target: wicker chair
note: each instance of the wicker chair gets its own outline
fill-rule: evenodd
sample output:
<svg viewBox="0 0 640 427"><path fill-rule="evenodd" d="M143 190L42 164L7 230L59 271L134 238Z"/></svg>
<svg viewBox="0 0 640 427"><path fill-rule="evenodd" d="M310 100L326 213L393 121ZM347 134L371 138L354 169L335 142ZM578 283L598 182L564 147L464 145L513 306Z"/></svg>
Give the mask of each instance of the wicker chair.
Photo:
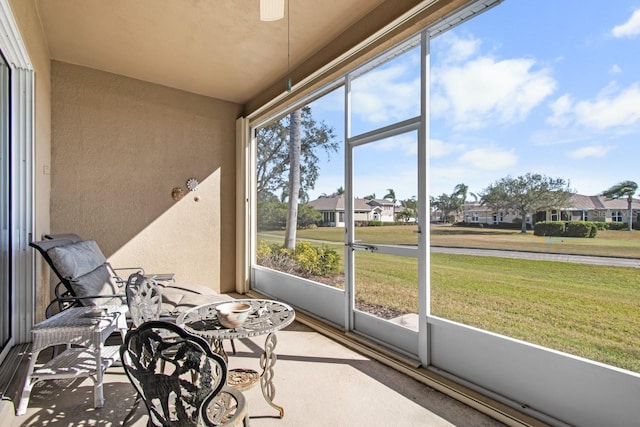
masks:
<svg viewBox="0 0 640 427"><path fill-rule="evenodd" d="M121 359L127 376L145 403L149 414L148 426L235 426L241 424L248 426L249 421L245 399L241 392L226 387L227 366L223 358L212 352L206 341L199 337L188 333L174 324L161 321L144 322L139 328L129 331L120 350ZM137 407L138 400L132 411Z"/></svg>

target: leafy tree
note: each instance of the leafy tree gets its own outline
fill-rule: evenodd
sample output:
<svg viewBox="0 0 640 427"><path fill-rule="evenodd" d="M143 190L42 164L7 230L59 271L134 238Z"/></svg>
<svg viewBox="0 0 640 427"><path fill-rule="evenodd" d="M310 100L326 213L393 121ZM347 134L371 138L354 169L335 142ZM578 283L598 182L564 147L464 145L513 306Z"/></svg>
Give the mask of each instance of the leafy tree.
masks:
<svg viewBox="0 0 640 427"><path fill-rule="evenodd" d="M364 196L364 199L368 200L372 200L376 199L376 194L374 193L371 194L366 196Z"/></svg>
<svg viewBox="0 0 640 427"><path fill-rule="evenodd" d="M495 182L483 190L481 194L481 204L490 207L497 212L504 211L512 211L518 213L522 219L521 233L526 233L526 215L544 209L557 209L566 204L573 192L569 187L568 182L560 178L552 178L537 174L526 173L528 174L514 178L508 176Z"/></svg>
<svg viewBox="0 0 640 427"><path fill-rule="evenodd" d="M400 205L402 206L402 210L396 214L396 220L399 221L408 222L412 218L417 220L418 212L417 201L414 195L414 197L400 201Z"/></svg>
<svg viewBox="0 0 640 427"><path fill-rule="evenodd" d="M327 154L338 151L338 142L334 140L334 130L323 122L317 122L313 119L310 108L307 106L293 112L289 116L258 130L256 136L258 140L257 149L257 192L259 200L270 200L279 193L281 202L287 200L289 205L285 246L291 249L295 247L298 201L308 199L308 191L314 188L319 172L317 151L322 148Z"/></svg>
<svg viewBox="0 0 640 427"><path fill-rule="evenodd" d="M638 184L633 181L627 180L619 183L602 192L601 195L611 199L620 199L625 198L627 199L628 213L628 230L631 231L632 229L633 215L633 211L632 207L633 197L638 189Z"/></svg>
<svg viewBox="0 0 640 427"><path fill-rule="evenodd" d="M332 193L328 195L325 193L321 193L318 198L331 198L340 196L344 194L345 192L344 188L341 186L338 188Z"/></svg>
<svg viewBox="0 0 640 427"><path fill-rule="evenodd" d="M275 195L277 199L284 194L288 194L289 186L289 171L290 163L289 148L291 127L289 122L292 117L288 116L276 122L257 130L256 137L258 141L257 148L256 176L257 180L257 194L259 199L267 200ZM322 149L329 155L336 152L339 146L334 129L322 121L319 122L313 119L310 107L302 107L300 126L300 197L304 198L307 193L313 189L319 175L319 154Z"/></svg>
<svg viewBox="0 0 640 427"><path fill-rule="evenodd" d="M446 222L452 213L456 214L462 210L468 194L468 186L462 183L454 186L454 191L450 194L444 193L437 197L430 197L431 209L434 210L439 210L442 212L443 220Z"/></svg>
<svg viewBox="0 0 640 427"><path fill-rule="evenodd" d="M306 204L299 204L298 209L297 224L298 228L308 228L310 225L317 224L322 221L322 213L311 206Z"/></svg>
<svg viewBox="0 0 640 427"><path fill-rule="evenodd" d="M288 212L288 204L277 201L266 201L258 200L258 208L260 214L257 219L257 224L258 230L281 230L285 229ZM313 224L318 224L322 219L322 213L310 206L305 204L299 204L298 209L297 222L298 228L306 228Z"/></svg>
<svg viewBox="0 0 640 427"><path fill-rule="evenodd" d="M432 207L442 212L443 221L447 222L452 213L458 212L461 207L461 199L453 193L450 195L443 192L441 195L431 199L431 203Z"/></svg>

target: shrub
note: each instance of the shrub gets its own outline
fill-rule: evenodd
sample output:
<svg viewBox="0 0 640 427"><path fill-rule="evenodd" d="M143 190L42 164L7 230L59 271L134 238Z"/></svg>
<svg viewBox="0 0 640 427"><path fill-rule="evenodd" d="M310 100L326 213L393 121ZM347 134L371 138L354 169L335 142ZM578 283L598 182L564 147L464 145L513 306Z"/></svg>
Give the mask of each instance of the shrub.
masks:
<svg viewBox="0 0 640 427"><path fill-rule="evenodd" d="M291 251L278 244L271 244L261 241L258 246L256 254L258 264L276 270L306 278L314 276L329 277L338 273L340 264L340 258L337 252L331 248L313 246L310 242L300 242L296 244L295 250Z"/></svg>
<svg viewBox="0 0 640 427"><path fill-rule="evenodd" d="M291 255L291 253L280 245L276 244L268 244L262 241L261 241L258 246L256 253L257 258L257 262L259 265L279 271L295 275L299 268L297 264Z"/></svg>
<svg viewBox="0 0 640 427"><path fill-rule="evenodd" d="M606 225L606 229L609 230L627 230L628 228L628 223L614 222L607 222Z"/></svg>
<svg viewBox="0 0 640 427"><path fill-rule="evenodd" d="M605 230L607 229L607 225L605 222L601 221L593 221L592 223L596 226L597 230Z"/></svg>
<svg viewBox="0 0 640 427"><path fill-rule="evenodd" d="M300 272L303 277L316 276L326 276L337 273L339 266L339 256L335 250L324 247L317 247L308 242L300 242L295 245L294 258L301 270Z"/></svg>
<svg viewBox="0 0 640 427"><path fill-rule="evenodd" d="M574 221L567 224L564 235L568 237L572 237L591 238L595 237L597 231L597 227L593 223L584 221Z"/></svg>
<svg viewBox="0 0 640 427"><path fill-rule="evenodd" d="M535 224L534 235L539 236L563 236L565 229L565 222L559 221L542 221Z"/></svg>

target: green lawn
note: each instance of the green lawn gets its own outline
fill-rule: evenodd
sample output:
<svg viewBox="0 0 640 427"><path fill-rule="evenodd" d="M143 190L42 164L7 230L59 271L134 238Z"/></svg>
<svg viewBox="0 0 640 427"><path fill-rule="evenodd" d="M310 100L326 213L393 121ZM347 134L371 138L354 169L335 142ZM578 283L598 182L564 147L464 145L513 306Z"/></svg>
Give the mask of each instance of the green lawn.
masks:
<svg viewBox="0 0 640 427"><path fill-rule="evenodd" d="M546 261L537 261L431 253L431 312L437 316L630 370L640 372L640 270L633 268L607 267ZM512 231L433 226L431 230L431 245L529 250L538 252L640 257L640 231L603 231L594 239L563 239L539 238L529 232L525 235ZM356 252L356 300L371 306L384 306L397 313L417 311L417 260L368 252ZM416 244L415 227L407 226L359 227L357 237L363 241L392 244ZM299 230L297 238L332 242L339 254L343 255L344 228L319 228L312 230ZM268 232L270 240L280 242L282 233Z"/></svg>
<svg viewBox="0 0 640 427"><path fill-rule="evenodd" d="M640 231L598 231L597 237L592 239L578 238L572 238L542 237L534 236L532 230L523 235L517 230L509 230L456 227L445 225L432 225L430 231L430 243L434 246L444 246L501 249L551 253L614 256L636 258L640 258ZM417 245L417 226L383 226L381 227L356 227L355 232L356 240L382 244ZM316 229L298 230L298 238L338 242L342 242L344 238L344 228L324 227ZM280 236L284 232L277 231L267 233Z"/></svg>

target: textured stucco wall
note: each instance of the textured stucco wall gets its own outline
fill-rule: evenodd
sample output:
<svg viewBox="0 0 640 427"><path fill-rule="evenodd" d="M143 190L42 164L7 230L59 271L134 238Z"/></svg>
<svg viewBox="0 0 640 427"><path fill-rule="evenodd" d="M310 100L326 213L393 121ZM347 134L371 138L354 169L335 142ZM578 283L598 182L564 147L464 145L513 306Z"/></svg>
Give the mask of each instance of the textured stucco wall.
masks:
<svg viewBox="0 0 640 427"><path fill-rule="evenodd" d="M235 123L242 106L121 76L52 60L51 69L52 93L52 152L51 233L75 232L86 239L95 239L114 266L143 266L149 272L175 272L179 283L197 283L222 292L234 291L235 237ZM189 193L185 184L191 176L202 183L197 191ZM185 197L176 203L170 195L174 186L185 190Z"/></svg>
<svg viewBox="0 0 640 427"><path fill-rule="evenodd" d="M9 2L34 71L34 90L35 94L34 115L34 221L33 239L37 239L49 231L50 177L44 170L50 165L51 141L51 94L49 53L33 0L10 0ZM36 264L35 273L36 290L35 295L35 311L36 321L42 320L44 316L44 311L51 298L49 290L49 270L47 265L42 261L40 255L34 255ZM17 284L22 287L26 284Z"/></svg>

